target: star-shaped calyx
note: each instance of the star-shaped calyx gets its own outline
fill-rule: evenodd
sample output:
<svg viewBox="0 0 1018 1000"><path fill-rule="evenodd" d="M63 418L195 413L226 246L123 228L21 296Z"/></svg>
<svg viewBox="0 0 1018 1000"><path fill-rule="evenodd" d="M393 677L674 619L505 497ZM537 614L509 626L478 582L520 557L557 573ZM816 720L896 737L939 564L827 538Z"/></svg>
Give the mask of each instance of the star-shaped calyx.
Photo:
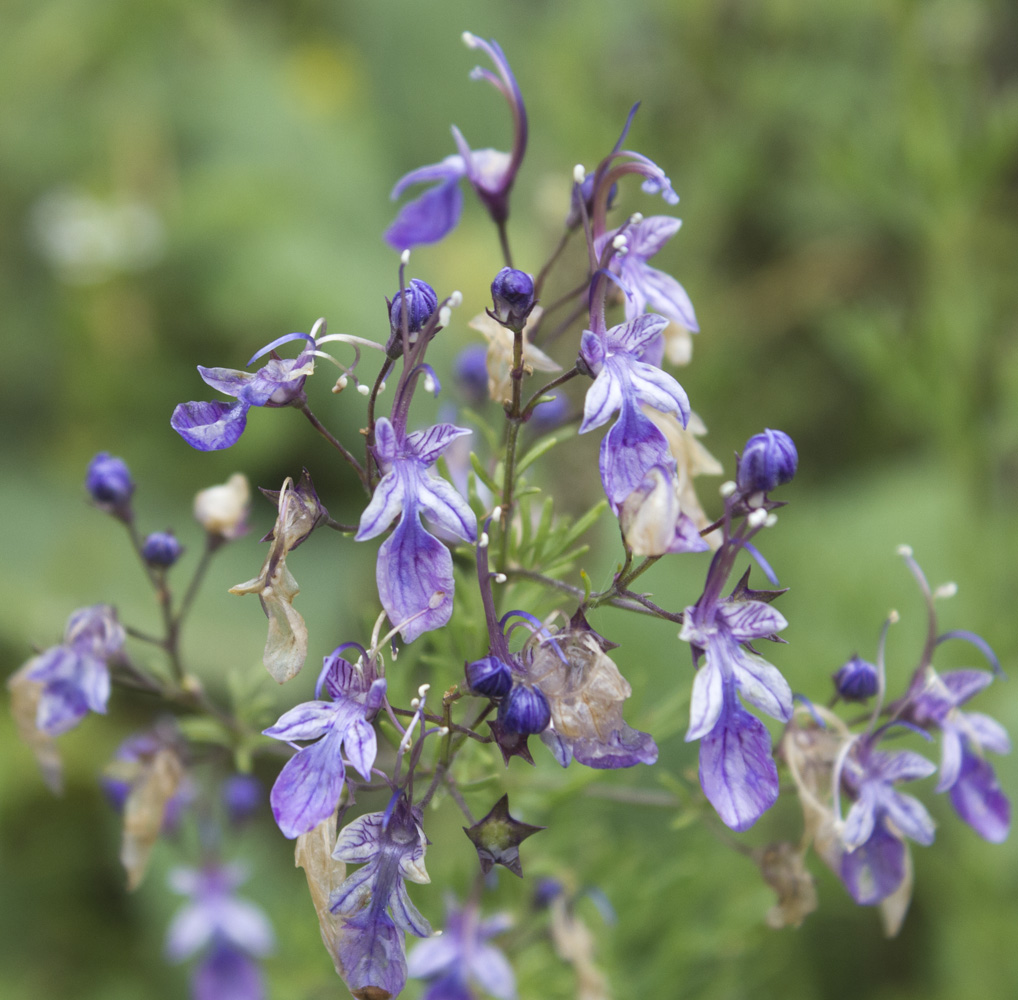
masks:
<svg viewBox="0 0 1018 1000"><path fill-rule="evenodd" d="M520 822L510 815L508 809L508 795L503 795L485 817L470 827L464 827L464 831L473 843L477 851L482 873L487 874L495 864L501 865L522 878L522 870L519 854L519 846L524 839L546 828Z"/></svg>

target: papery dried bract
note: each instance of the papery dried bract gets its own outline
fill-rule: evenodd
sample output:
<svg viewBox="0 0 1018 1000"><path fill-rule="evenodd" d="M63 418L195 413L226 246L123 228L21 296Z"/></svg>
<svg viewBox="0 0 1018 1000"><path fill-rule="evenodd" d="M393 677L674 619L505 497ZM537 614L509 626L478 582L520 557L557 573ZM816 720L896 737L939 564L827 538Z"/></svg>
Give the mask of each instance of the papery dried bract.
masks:
<svg viewBox="0 0 1018 1000"><path fill-rule="evenodd" d="M631 687L599 645L593 633L582 630L569 630L536 647L529 669L529 679L542 691L551 709L553 725L540 736L564 767L573 757L581 763L594 768L616 768L657 761L657 747L651 737L630 727L622 717L622 704L632 693Z"/></svg>
<svg viewBox="0 0 1018 1000"><path fill-rule="evenodd" d="M34 755L45 782L52 792L58 794L62 792L62 764L55 739L37 727L36 722L44 685L27 677L37 658L34 658L8 678L7 685L10 695L11 712L20 738L28 747Z"/></svg>
<svg viewBox="0 0 1018 1000"><path fill-rule="evenodd" d="M123 806L123 834L120 858L128 877L128 890L135 890L144 878L154 845L163 827L167 805L177 792L185 775L184 766L175 750L169 747L160 747L153 753L134 760L117 759L107 769L107 774L114 779L128 783L130 790Z"/></svg>
<svg viewBox="0 0 1018 1000"><path fill-rule="evenodd" d="M344 972L339 956L339 938L343 921L330 910L330 897L346 878L346 863L332 857L336 836L337 820L334 812L310 831L297 837L295 847L295 866L304 870L313 904L318 918L322 940L333 961L336 972L342 979Z"/></svg>
<svg viewBox="0 0 1018 1000"><path fill-rule="evenodd" d="M776 929L787 926L800 927L806 916L817 908L817 896L815 882L811 874L805 866L804 855L805 848L793 845L787 842L778 842L754 851L752 856L758 865L765 882L774 890L778 899L767 915L767 924Z"/></svg>

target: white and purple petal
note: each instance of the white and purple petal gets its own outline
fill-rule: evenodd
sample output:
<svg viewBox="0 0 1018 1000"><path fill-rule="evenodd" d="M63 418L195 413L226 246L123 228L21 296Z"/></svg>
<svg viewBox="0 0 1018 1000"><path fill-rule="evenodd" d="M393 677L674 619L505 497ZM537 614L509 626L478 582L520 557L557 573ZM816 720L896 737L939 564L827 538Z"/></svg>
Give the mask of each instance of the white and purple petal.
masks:
<svg viewBox="0 0 1018 1000"><path fill-rule="evenodd" d="M395 469L384 475L377 485L370 501L362 514L355 540L362 541L373 538L385 531L397 516L403 513L406 492L405 472L399 469Z"/></svg>
<svg viewBox="0 0 1018 1000"><path fill-rule="evenodd" d="M578 433L586 433L603 425L624 403L624 388L616 370L602 366L592 385L588 388L584 403L584 417Z"/></svg>
<svg viewBox="0 0 1018 1000"><path fill-rule="evenodd" d="M771 605L761 601L724 601L719 604L717 610L718 617L723 621L732 637L739 642L751 641L755 639L768 637L786 628L788 623L784 616Z"/></svg>
<svg viewBox="0 0 1018 1000"><path fill-rule="evenodd" d="M371 772L377 753L377 739L374 727L363 718L355 719L345 733L343 745L348 759L367 782L371 780Z"/></svg>
<svg viewBox="0 0 1018 1000"><path fill-rule="evenodd" d="M1008 734L1004 727L996 720L982 713L966 712L960 727L971 742L984 750L988 750L1001 754L1008 754L1011 750L1011 742Z"/></svg>
<svg viewBox="0 0 1018 1000"><path fill-rule="evenodd" d="M263 734L282 741L311 740L316 739L332 729L336 720L337 706L335 702L319 701L312 701L300 704L284 713L273 726L263 730Z"/></svg>
<svg viewBox="0 0 1018 1000"><path fill-rule="evenodd" d="M629 365L629 377L633 392L640 403L666 413L672 412L678 416L683 427L687 426L690 416L690 405L686 392L674 378L659 368L641 361L633 360Z"/></svg>
<svg viewBox="0 0 1018 1000"><path fill-rule="evenodd" d="M341 733L330 732L319 741L298 751L283 767L270 793L270 801L276 822L284 836L291 839L308 832L333 813L337 806L346 775L341 754Z"/></svg>
<svg viewBox="0 0 1018 1000"><path fill-rule="evenodd" d="M362 815L343 828L340 832L332 856L338 860L356 864L368 862L380 852L383 833L383 823L384 815L381 811Z"/></svg>
<svg viewBox="0 0 1018 1000"><path fill-rule="evenodd" d="M863 783L858 797L849 810L841 838L846 849L852 851L866 843L872 835L876 824L877 792L874 782Z"/></svg>
<svg viewBox="0 0 1018 1000"><path fill-rule="evenodd" d="M951 789L950 796L952 805L961 819L971 827L979 836L992 843L1002 843L1009 835L1011 812L1010 802L998 783L993 767L985 760L971 754L966 754L962 766L960 776Z"/></svg>
<svg viewBox="0 0 1018 1000"><path fill-rule="evenodd" d="M470 429L458 427L448 423L442 423L410 434L406 437L405 446L406 453L428 466L433 464L444 451L457 439L472 433Z"/></svg>
<svg viewBox="0 0 1018 1000"><path fill-rule="evenodd" d="M906 848L903 842L880 825L875 827L870 838L853 851L847 851L841 859L840 877L854 900L861 905L874 905L888 897L898 888L905 876L906 866Z"/></svg>
<svg viewBox="0 0 1018 1000"><path fill-rule="evenodd" d="M777 771L771 752L770 734L761 722L735 704L729 703L714 729L701 741L699 757L699 778L704 792L724 823L733 830L742 831L752 826L777 799L779 787Z"/></svg>
<svg viewBox="0 0 1018 1000"><path fill-rule="evenodd" d="M716 655L709 646L704 661L695 674L690 706L690 724L685 739L687 743L706 736L716 726L724 705L724 679L722 669L716 661Z"/></svg>
<svg viewBox="0 0 1018 1000"><path fill-rule="evenodd" d="M250 404L242 399L232 404L219 401L181 403L175 408L171 417L171 427L192 447L201 451L211 451L229 448L239 439L245 428Z"/></svg>
<svg viewBox="0 0 1018 1000"><path fill-rule="evenodd" d="M599 465L604 490L614 510L640 485L650 469L656 465L674 469L674 460L669 452L667 442L660 430L634 405L627 405L624 401L619 417L603 439L600 450Z"/></svg>
<svg viewBox="0 0 1018 1000"><path fill-rule="evenodd" d="M791 718L793 708L792 693L789 685L779 670L761 657L738 648L733 660L736 683L741 697L745 701L776 719L786 722Z"/></svg>
<svg viewBox="0 0 1018 1000"><path fill-rule="evenodd" d="M376 581L381 602L393 626L399 628L404 641L409 643L425 632L444 626L450 619L453 608L454 581L451 555L446 547L424 529L420 522L416 504L408 504L396 529L380 546L376 566Z"/></svg>
<svg viewBox="0 0 1018 1000"><path fill-rule="evenodd" d="M473 542L477 538L476 516L466 499L448 482L436 476L432 476L423 471L418 477L415 486L417 500L431 522L437 527L467 541Z"/></svg>
<svg viewBox="0 0 1018 1000"><path fill-rule="evenodd" d="M880 798L880 802L887 815L904 835L919 844L927 846L933 843L935 835L935 823L924 805L915 797L901 793L886 787Z"/></svg>

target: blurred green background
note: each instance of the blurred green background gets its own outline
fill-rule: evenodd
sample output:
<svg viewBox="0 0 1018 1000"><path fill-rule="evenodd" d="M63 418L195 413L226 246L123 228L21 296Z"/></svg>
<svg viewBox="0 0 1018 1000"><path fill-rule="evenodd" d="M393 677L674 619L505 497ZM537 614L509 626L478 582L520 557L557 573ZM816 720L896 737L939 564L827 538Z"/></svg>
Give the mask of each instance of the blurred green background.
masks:
<svg viewBox="0 0 1018 1000"><path fill-rule="evenodd" d="M242 442L226 453L195 454L167 426L176 402L211 397L194 364L240 366L262 343L327 316L331 329L384 340L397 260L380 235L394 214L387 192L404 171L450 154L453 121L476 147L506 145L508 114L490 89L467 81L476 58L458 42L464 28L502 43L530 110L531 142L509 220L517 265L535 271L558 235L574 162L592 167L614 141L632 101L644 101L628 142L666 167L681 198L682 231L657 261L691 292L703 332L680 379L710 430L707 445L723 462L762 426L783 428L799 444L800 472L765 551L791 592L782 600L791 644L773 653L795 688L823 699L827 676L855 651L870 657L889 607L903 613L890 644L891 683L902 683L923 641L923 608L894 547L908 541L933 582L958 580L960 594L942 607L942 624L984 634L1012 673L1018 656L1014 608L1018 582L1018 9L1006 0L685 0L494 2L5 0L0 17L0 280L3 374L1 647L5 674L58 637L71 609L106 600L143 629L157 620L115 524L87 508L80 483L90 456L103 449L125 458L140 485L135 499L145 531L175 526L194 560L201 539L188 514L193 493L239 469L270 488L308 464L334 516L355 521L362 499L294 411L254 411ZM659 766L604 778L597 793L579 768L508 772L515 813L551 829L523 847L527 870L600 886L619 914L613 929L582 903L617 997L1005 997L1018 981L1016 846L982 844L927 787L923 793L942 825L935 848L915 850L916 896L901 937L885 943L874 912L857 908L817 864L822 907L799 931L768 931L762 920L771 898L752 864L673 811L611 800L631 787L666 792L696 763L683 739L689 661L673 631L605 614L595 623L623 645L616 658L636 690L626 717L660 737ZM61 741L69 776L63 799L48 794L4 713L0 729L0 993L4 998L185 996L186 969L165 970L159 949L175 901L163 889L166 869L189 859L186 843L160 846L146 885L128 898L117 862L117 824L94 780L121 738L148 718L145 702L115 696L110 720L89 719ZM287 843L266 823L231 844L256 872L245 892L270 910L281 942L267 969L274 998L341 996ZM256 502L256 530L215 565L185 649L213 688L232 670L258 671L265 628L256 602L225 596L226 587L257 573L272 509ZM339 641L360 634L370 609L353 579L372 572L370 549L331 535L293 557L314 662ZM466 299L438 350L446 361L464 344L500 258L492 228L469 196L461 227L443 245L415 252L411 272ZM468 885L456 814L444 807L430 824L432 886L411 893L437 922L443 885ZM521 997L571 996L572 978L535 935L517 957ZM695 598L706 563L695 559L648 573L648 585L673 607ZM326 373L311 395L318 409L349 435L359 426L356 400L329 396ZM999 684L977 703L1018 732L1018 698ZM745 842L797 835L794 815L766 818ZM611 579L611 532L603 555L587 564L596 586ZM661 204L626 189L625 210L662 211ZM1010 757L997 770L1013 796L1018 768ZM948 667L975 662L965 649L943 649ZM501 879L506 903L530 891Z"/></svg>

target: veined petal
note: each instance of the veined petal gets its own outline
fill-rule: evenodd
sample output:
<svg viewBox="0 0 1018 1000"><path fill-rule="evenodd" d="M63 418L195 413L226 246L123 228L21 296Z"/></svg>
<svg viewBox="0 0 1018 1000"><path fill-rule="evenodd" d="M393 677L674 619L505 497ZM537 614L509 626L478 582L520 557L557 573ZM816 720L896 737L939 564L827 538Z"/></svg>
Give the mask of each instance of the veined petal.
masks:
<svg viewBox="0 0 1018 1000"><path fill-rule="evenodd" d="M606 339L609 352L639 357L669 323L666 317L650 314L646 314L612 328L607 332Z"/></svg>
<svg viewBox="0 0 1018 1000"><path fill-rule="evenodd" d="M396 517L402 513L404 498L406 493L404 479L398 471L394 470L385 474L377 485L370 501L362 514L355 540L360 541L371 539L385 531Z"/></svg>
<svg viewBox="0 0 1018 1000"><path fill-rule="evenodd" d="M640 269L639 287L648 305L655 313L674 321L684 328L693 332L700 332L692 303L685 289L676 279L664 272L645 264Z"/></svg>
<svg viewBox="0 0 1018 1000"><path fill-rule="evenodd" d="M986 687L993 681L993 675L986 671L971 669L963 669L949 672L939 675L939 679L949 691L954 705L959 705L969 700Z"/></svg>
<svg viewBox="0 0 1018 1000"><path fill-rule="evenodd" d="M450 155L440 162L418 168L409 172L397 181L390 195L391 200L395 200L410 186L435 182L446 182L466 176L466 166L462 157L455 155Z"/></svg>
<svg viewBox="0 0 1018 1000"><path fill-rule="evenodd" d="M338 959L344 971L344 981L352 994L364 997L397 997L402 991L406 982L406 962L404 952L404 936L384 911L376 913L371 907L347 919L339 938Z"/></svg>
<svg viewBox="0 0 1018 1000"><path fill-rule="evenodd" d="M181 403L175 408L171 417L171 427L192 447L201 451L221 450L231 447L239 439L245 428L250 403L241 400L233 404L218 401Z"/></svg>
<svg viewBox="0 0 1018 1000"><path fill-rule="evenodd" d="M354 721L347 731L344 737L344 748L350 761L367 782L371 780L371 770L377 754L377 738L374 728L362 718Z"/></svg>
<svg viewBox="0 0 1018 1000"><path fill-rule="evenodd" d="M340 734L331 732L317 742L297 752L284 766L271 790L270 801L276 822L284 836L292 839L311 830L336 810L345 777L345 769L342 761Z"/></svg>
<svg viewBox="0 0 1018 1000"><path fill-rule="evenodd" d="M656 465L674 469L674 461L668 449L666 440L662 434L636 405L623 404L619 418L607 433L601 444L599 463L603 487L610 502L615 510L641 483L651 468Z"/></svg>
<svg viewBox="0 0 1018 1000"><path fill-rule="evenodd" d="M727 826L737 831L748 829L777 799L779 787L777 771L771 752L770 735L762 723L733 703L724 712L713 730L700 742L699 777L704 793Z"/></svg>
<svg viewBox="0 0 1018 1000"><path fill-rule="evenodd" d="M970 754L966 754L959 779L951 789L950 796L952 804L961 819L966 823L980 836L991 843L1000 843L1008 838L1011 814L1010 802L1001 789L992 766L988 762Z"/></svg>
<svg viewBox="0 0 1018 1000"><path fill-rule="evenodd" d="M419 937L429 937L433 932L431 925L423 916L409 898L403 881L397 878L388 898L388 903L391 909L394 923L403 930L414 934Z"/></svg>
<svg viewBox="0 0 1018 1000"><path fill-rule="evenodd" d="M1011 751L1011 743L1008 733L998 721L982 713L965 712L963 718L962 730L969 739L983 749L1006 755Z"/></svg>
<svg viewBox="0 0 1018 1000"><path fill-rule="evenodd" d="M432 465L451 443L458 438L472 433L470 429L458 427L448 423L443 423L409 434L406 439L406 451L427 466Z"/></svg>
<svg viewBox="0 0 1018 1000"><path fill-rule="evenodd" d="M585 433L603 425L623 404L623 386L617 375L607 368L603 367L587 391L584 404L584 418L579 429L579 433Z"/></svg>
<svg viewBox="0 0 1018 1000"><path fill-rule="evenodd" d="M881 825L875 827L870 838L855 850L844 853L841 863L840 877L855 901L861 905L872 905L880 902L889 896L898 888L905 876L906 846Z"/></svg>
<svg viewBox="0 0 1018 1000"><path fill-rule="evenodd" d="M927 846L933 843L935 834L935 823L923 804L917 798L889 789L881 796L881 803L888 816L905 836L918 843Z"/></svg>
<svg viewBox="0 0 1018 1000"><path fill-rule="evenodd" d="M876 794L872 784L867 783L862 786L859 796L852 806L846 818L845 826L842 835L842 841L847 851L852 851L864 844L872 836L876 820Z"/></svg>
<svg viewBox="0 0 1018 1000"><path fill-rule="evenodd" d="M898 751L891 753L876 751L871 756L874 772L878 774L881 780L888 783L916 780L928 777L936 771L936 766L925 757L912 751Z"/></svg>
<svg viewBox="0 0 1018 1000"><path fill-rule="evenodd" d="M334 703L320 700L303 703L285 712L273 726L263 730L263 734L279 740L288 741L315 739L332 729L336 718L336 707Z"/></svg>
<svg viewBox="0 0 1018 1000"><path fill-rule="evenodd" d="M404 205L385 234L385 239L393 248L401 250L418 245L437 242L444 238L458 223L462 210L463 197L459 185L459 174L457 176L423 192L419 197ZM448 158L459 160L459 156Z"/></svg>
<svg viewBox="0 0 1018 1000"><path fill-rule="evenodd" d="M673 412L677 414L684 428L687 424L691 413L687 394L680 384L670 375L659 368L640 361L632 361L630 367L630 378L633 389L641 404L649 406L662 412Z"/></svg>
<svg viewBox="0 0 1018 1000"><path fill-rule="evenodd" d="M255 373L226 368L209 368L199 365L197 369L202 379L211 387L224 394L235 398L239 398L255 377ZM250 405L262 405L264 401L260 402L254 399L247 398Z"/></svg>
<svg viewBox="0 0 1018 1000"><path fill-rule="evenodd" d="M733 638L739 642L744 642L769 636L786 628L788 623L784 616L771 605L761 601L750 601L721 602L717 609L718 617L722 618Z"/></svg>
<svg viewBox="0 0 1018 1000"><path fill-rule="evenodd" d="M332 854L334 858L349 863L358 864L367 863L379 853L382 834L383 813L377 812L360 816L341 830Z"/></svg>
<svg viewBox="0 0 1018 1000"><path fill-rule="evenodd" d="M695 674L690 707L690 724L684 741L689 742L701 738L713 730L718 721L724 706L724 687L722 671L715 662L709 647L704 662Z"/></svg>
<svg viewBox="0 0 1018 1000"><path fill-rule="evenodd" d="M963 756L963 741L957 729L953 725L943 729L942 742L942 751L939 780L935 790L939 793L945 791L954 785L958 778L962 764Z"/></svg>
<svg viewBox="0 0 1018 1000"><path fill-rule="evenodd" d="M674 217L658 215L645 218L635 226L629 226L626 230L629 252L627 256L641 258L645 260L657 254L664 246L681 228L682 220Z"/></svg>
<svg viewBox="0 0 1018 1000"><path fill-rule="evenodd" d="M392 624L399 627L404 641L409 643L425 632L441 627L449 621L453 608L454 581L451 555L444 545L424 529L420 522L416 504L410 504L392 535L380 545L376 567L376 580L381 602Z"/></svg>
<svg viewBox="0 0 1018 1000"><path fill-rule="evenodd" d="M790 686L778 669L760 656L739 649L737 655L733 658L735 677L739 692L743 700L781 721L787 721L791 718L793 706Z"/></svg>
<svg viewBox="0 0 1018 1000"><path fill-rule="evenodd" d="M425 472L419 478L416 491L418 502L429 518L435 525L467 541L473 542L476 538L476 516L466 500L450 483L436 476L430 476Z"/></svg>

